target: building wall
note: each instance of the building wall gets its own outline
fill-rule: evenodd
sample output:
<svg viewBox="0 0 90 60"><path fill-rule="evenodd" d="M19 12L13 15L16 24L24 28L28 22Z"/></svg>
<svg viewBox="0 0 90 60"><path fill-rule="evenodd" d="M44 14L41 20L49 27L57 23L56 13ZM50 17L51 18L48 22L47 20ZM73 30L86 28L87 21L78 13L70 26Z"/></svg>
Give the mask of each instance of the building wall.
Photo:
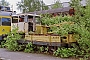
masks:
<svg viewBox="0 0 90 60"><path fill-rule="evenodd" d="M87 4L86 0L82 0L81 2L82 6L86 6L86 2Z"/></svg>
<svg viewBox="0 0 90 60"><path fill-rule="evenodd" d="M62 5L64 7L69 7L71 5L67 2L63 2Z"/></svg>

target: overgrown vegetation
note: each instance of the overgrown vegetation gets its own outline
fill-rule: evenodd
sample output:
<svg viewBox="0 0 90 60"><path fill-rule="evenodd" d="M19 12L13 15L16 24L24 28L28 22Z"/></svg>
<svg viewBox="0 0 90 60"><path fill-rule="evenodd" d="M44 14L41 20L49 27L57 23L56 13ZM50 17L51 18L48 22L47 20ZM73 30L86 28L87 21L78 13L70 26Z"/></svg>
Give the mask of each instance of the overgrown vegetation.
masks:
<svg viewBox="0 0 90 60"><path fill-rule="evenodd" d="M39 48L39 52L44 52L44 47L42 46L40 47Z"/></svg>
<svg viewBox="0 0 90 60"><path fill-rule="evenodd" d="M52 27L51 27L50 31L51 31L56 34L59 34L61 36L66 35L70 33L72 33L78 35L74 38L78 41L77 42L78 45L73 45L73 48L68 48L70 49L65 48L61 49L63 48L58 48L58 50L54 52L56 56L60 55L60 57L68 57L73 56L73 55L77 57L77 56L80 57L88 58L90 56L89 52L90 54L90 16L89 18L90 14L90 10L89 12L90 8L90 1L88 0L88 2L85 8L84 7L80 5L80 0L72 0L71 6L74 8L75 12L75 13L72 17L70 16L65 16L63 17L59 16L50 18L47 14L45 17L44 16L42 21L43 23L41 24L46 25L50 26L52 25L54 26ZM63 24L58 27L56 25L55 27L54 24L61 24L59 23L63 23ZM71 24L69 24L69 22L74 22ZM72 52L74 50L77 52ZM66 23L64 24L64 22L68 22ZM70 53L70 54L67 53L71 52Z"/></svg>
<svg viewBox="0 0 90 60"><path fill-rule="evenodd" d="M54 50L53 55L61 57L74 57L72 56L77 57L82 57L86 59L86 58L90 57L90 1L88 0L87 6L84 8L80 5L80 0L71 0L74 2L70 5L73 7L74 7L75 11L75 15L71 16L63 16L65 17L60 16L52 17L51 19L51 15L48 15L48 14L44 17L43 17L41 21L43 25L51 26L50 29L50 31L56 34L57 34L61 35L59 36L68 35L69 33L76 34L75 39L77 40L77 44L73 44L73 46L72 44L73 48L58 48L55 52ZM7 38L5 38L6 42L5 44L6 48L10 49L8 50L18 51L20 47L17 42L17 40L18 40L22 37L17 33L17 29L14 30L8 34ZM29 43L25 46L25 50L24 51L29 53L30 52L34 52L34 49L37 47L35 46L30 42L31 43ZM42 46L38 48L39 53L40 52L44 52L43 51L47 53L49 49L47 48L49 47L44 47ZM55 24L56 24L60 25L59 24L61 25L57 27Z"/></svg>
<svg viewBox="0 0 90 60"><path fill-rule="evenodd" d="M9 35L4 39L6 40L5 45L6 48L13 51L18 51L20 47L17 42L17 40L21 39L21 35L20 37L19 33L17 33L18 28L13 29L11 32L10 32L6 35Z"/></svg>
<svg viewBox="0 0 90 60"><path fill-rule="evenodd" d="M25 50L23 51L29 53L34 52L34 47L32 43L31 42L27 44Z"/></svg>
<svg viewBox="0 0 90 60"><path fill-rule="evenodd" d="M0 41L0 48L5 48L5 41Z"/></svg>
<svg viewBox="0 0 90 60"><path fill-rule="evenodd" d="M76 55L76 49L72 48L58 48L54 53L55 56L64 57L64 58L69 57L71 57Z"/></svg>

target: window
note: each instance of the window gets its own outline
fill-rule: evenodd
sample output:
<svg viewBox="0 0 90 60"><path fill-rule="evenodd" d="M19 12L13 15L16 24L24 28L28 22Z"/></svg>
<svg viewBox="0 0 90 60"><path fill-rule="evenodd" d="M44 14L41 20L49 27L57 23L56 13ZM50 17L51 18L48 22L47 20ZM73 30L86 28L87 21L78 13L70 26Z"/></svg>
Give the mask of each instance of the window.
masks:
<svg viewBox="0 0 90 60"><path fill-rule="evenodd" d="M10 11L10 7L0 6L0 9L3 10L5 9Z"/></svg>
<svg viewBox="0 0 90 60"><path fill-rule="evenodd" d="M18 18L12 18L12 23L18 23Z"/></svg>
<svg viewBox="0 0 90 60"><path fill-rule="evenodd" d="M41 20L40 22L40 18L35 18L36 22L36 24L40 24Z"/></svg>
<svg viewBox="0 0 90 60"><path fill-rule="evenodd" d="M0 11L2 7L0 5Z"/></svg>
<svg viewBox="0 0 90 60"><path fill-rule="evenodd" d="M4 6L0 6L1 10L3 7Z"/></svg>
<svg viewBox="0 0 90 60"><path fill-rule="evenodd" d="M10 7L5 7L6 9L10 11Z"/></svg>
<svg viewBox="0 0 90 60"><path fill-rule="evenodd" d="M24 22L24 17L25 19L24 15L20 15L22 16L19 16L19 22Z"/></svg>
<svg viewBox="0 0 90 60"><path fill-rule="evenodd" d="M11 26L11 19L9 18L2 18L2 25L7 26Z"/></svg>
<svg viewBox="0 0 90 60"><path fill-rule="evenodd" d="M24 18L19 18L19 22L24 22Z"/></svg>

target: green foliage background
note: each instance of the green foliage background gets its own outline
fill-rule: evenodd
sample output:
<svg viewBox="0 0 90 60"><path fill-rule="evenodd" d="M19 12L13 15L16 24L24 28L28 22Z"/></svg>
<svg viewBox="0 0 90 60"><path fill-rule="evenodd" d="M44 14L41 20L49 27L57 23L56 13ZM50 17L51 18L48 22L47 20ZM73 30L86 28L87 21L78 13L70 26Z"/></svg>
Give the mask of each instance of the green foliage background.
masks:
<svg viewBox="0 0 90 60"><path fill-rule="evenodd" d="M55 52L54 50L54 55L62 57L72 57L70 56L81 57L88 58L90 55L90 1L88 0L87 5L84 9L84 7L80 5L80 0L72 0L71 7L73 7L75 10L75 15L71 16L63 16L65 17L60 16L52 17L51 19L51 15L46 14L44 17L42 17L41 21L43 25L51 26L50 31L56 34L59 34L61 36L66 35L70 33L71 33L78 35L74 38L77 40L77 45L75 44L73 44L73 48L58 48ZM17 29L14 30L8 34L7 38L6 39L5 38L6 42L5 46L10 50L16 51L20 48L17 43L17 39L18 40L20 39L20 35L17 33ZM25 52L32 52L33 50L33 48L32 43L28 43L28 44L25 49ZM61 24L62 22L62 25L58 27L53 25L56 24ZM44 48L42 47L40 47L40 51L43 51ZM70 22L72 22L72 24L68 23ZM66 21L67 23L65 23Z"/></svg>
<svg viewBox="0 0 90 60"><path fill-rule="evenodd" d="M46 16L42 18L42 24L44 25L51 26L49 25L59 24L65 22L72 22L75 24L63 24L59 27L54 26L50 28L52 29L51 30L53 33L61 35L61 36L66 35L70 33L77 34L76 38L75 38L77 41L78 45L74 45L72 46L76 49L73 51L77 51L75 53L76 55L74 56L82 56L86 58L89 57L90 53L89 55L90 49L90 1L88 0L86 1L88 1L86 6L85 9L82 5L81 7L80 0L72 0L71 7L73 7L75 11L75 15L71 16L63 16L65 17L59 16L50 18L49 14L48 16L47 14ZM68 51L69 53L68 49L65 48L64 50ZM63 54L64 53L66 52L63 52L62 48L60 51L62 50ZM61 52L60 54L62 55ZM58 53L57 51L56 53ZM67 55L66 56L67 58Z"/></svg>

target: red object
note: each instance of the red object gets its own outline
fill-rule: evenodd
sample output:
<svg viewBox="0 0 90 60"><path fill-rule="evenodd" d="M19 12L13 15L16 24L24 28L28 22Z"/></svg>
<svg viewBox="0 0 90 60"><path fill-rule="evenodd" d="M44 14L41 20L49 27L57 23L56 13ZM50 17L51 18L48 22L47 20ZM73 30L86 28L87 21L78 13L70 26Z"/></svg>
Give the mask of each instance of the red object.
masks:
<svg viewBox="0 0 90 60"><path fill-rule="evenodd" d="M20 17L19 22L22 22L24 20L21 18Z"/></svg>
<svg viewBox="0 0 90 60"><path fill-rule="evenodd" d="M73 8L69 10L69 14L70 16L74 15L75 10L73 9L75 8Z"/></svg>

